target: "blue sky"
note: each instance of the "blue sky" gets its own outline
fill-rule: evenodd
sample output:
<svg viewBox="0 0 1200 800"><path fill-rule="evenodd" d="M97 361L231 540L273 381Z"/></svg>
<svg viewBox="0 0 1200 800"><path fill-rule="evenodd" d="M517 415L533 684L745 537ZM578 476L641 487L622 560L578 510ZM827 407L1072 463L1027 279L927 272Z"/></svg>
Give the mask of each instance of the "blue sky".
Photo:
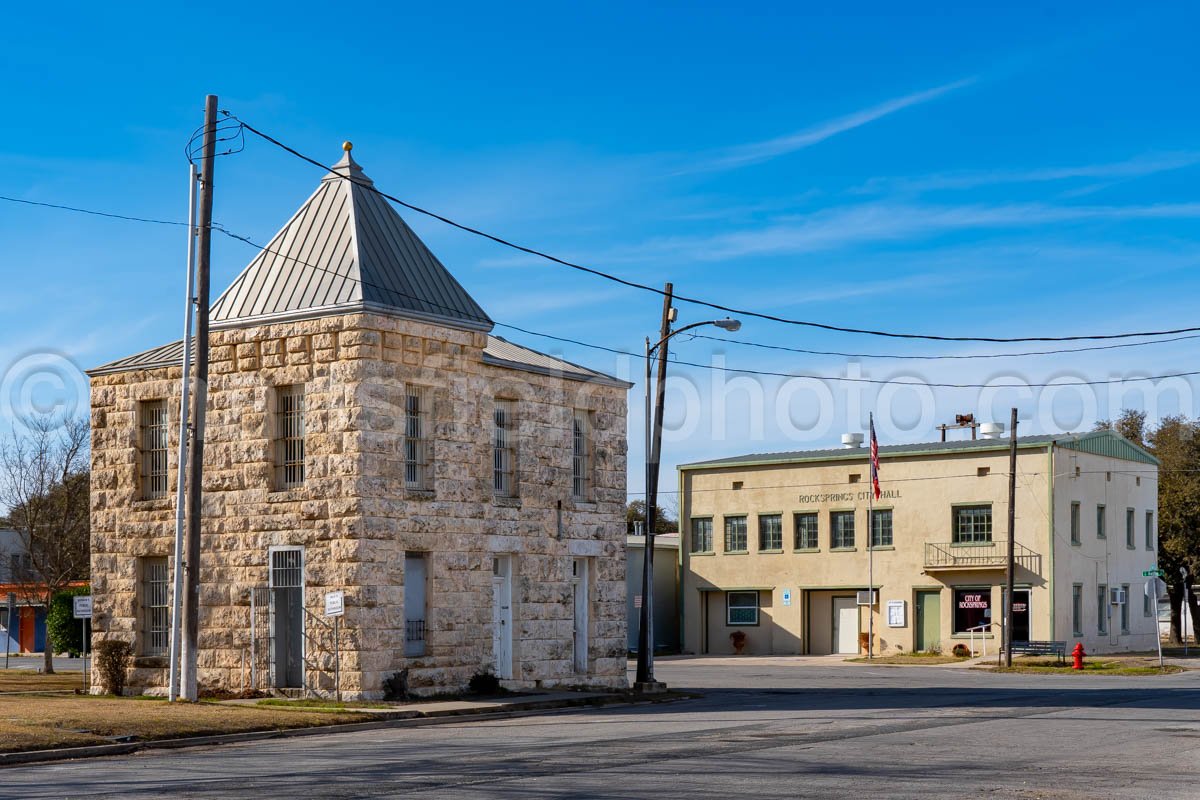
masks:
<svg viewBox="0 0 1200 800"><path fill-rule="evenodd" d="M796 10L796 6L668 5L459 4L451 8L290 3L218 12L207 31L197 10L156 4L121 12L92 5L10 8L0 40L8 112L0 134L0 195L178 220L186 213L184 142L201 120L204 95L314 157L335 162L344 138L380 188L469 224L635 280L770 313L837 324L954 335L1059 335L1196 325L1200 152L1194 6L1071 4L893 11L863 3L846 12ZM179 337L184 239L178 230L0 203L0 395L0 415L52 401L63 390L22 377L62 358L85 368ZM707 369L673 368L664 465L736 453L827 445L879 409L883 442L928 439L934 425L965 411L1003 419L1015 400L1027 432L1087 427L1123 404L1197 415L1191 380L1125 392L928 390L763 379L721 388ZM497 321L634 351L658 323L659 299L555 267L406 213L408 220ZM1191 370L1196 341L1048 357L920 362L795 354L698 339L677 342L681 359L794 374L930 382L1129 378ZM317 184L316 169L252 139L244 152L219 161L215 218L237 232L265 242ZM1024 350L1005 346L891 342L747 320L737 340L850 353L962 354ZM496 333L625 376L639 373L637 361L500 330ZM254 256L247 246L219 237L214 244L214 295ZM640 387L631 394L630 490L640 490ZM681 323L713 316L684 304Z"/></svg>

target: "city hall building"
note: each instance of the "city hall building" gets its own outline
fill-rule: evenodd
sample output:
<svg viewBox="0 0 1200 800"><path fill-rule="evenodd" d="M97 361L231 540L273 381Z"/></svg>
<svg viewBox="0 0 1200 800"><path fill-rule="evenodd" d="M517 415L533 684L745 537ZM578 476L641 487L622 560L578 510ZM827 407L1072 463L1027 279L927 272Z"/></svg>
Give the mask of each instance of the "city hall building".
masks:
<svg viewBox="0 0 1200 800"><path fill-rule="evenodd" d="M741 456L680 466L683 651L702 654L733 654L737 640L746 654L865 654L869 616L873 615L874 653L947 650L962 641L993 653L1001 637L1007 550L1009 439L982 439L880 447L882 497L874 503L873 526L868 533L869 449L862 447ZM1015 530L1014 641L1081 641L1089 653L1153 649L1157 628L1144 590L1143 571L1156 566L1157 460L1114 432L1018 437ZM868 556L873 556L875 601L868 594Z"/></svg>
<svg viewBox="0 0 1200 800"><path fill-rule="evenodd" d="M204 691L260 690L325 695L370 698L466 688L473 675L489 672L510 686L627 686L625 612L626 382L492 335L492 320L384 198L348 152L272 240L213 305L207 412L200 563L198 678ZM128 683L134 692L164 691L167 680L182 343L177 341L91 370L91 563L95 637L129 641L135 657ZM336 640L324 599L343 592L344 610Z"/></svg>

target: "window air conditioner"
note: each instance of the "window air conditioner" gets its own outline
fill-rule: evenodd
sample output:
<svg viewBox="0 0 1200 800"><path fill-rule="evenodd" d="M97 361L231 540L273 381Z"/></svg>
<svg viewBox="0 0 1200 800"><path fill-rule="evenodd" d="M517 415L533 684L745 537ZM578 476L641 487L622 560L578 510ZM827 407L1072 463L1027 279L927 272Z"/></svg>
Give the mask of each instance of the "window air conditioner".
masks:
<svg viewBox="0 0 1200 800"><path fill-rule="evenodd" d="M1120 588L1112 588L1110 591L1110 603L1113 605L1124 605L1127 601L1125 590Z"/></svg>
<svg viewBox="0 0 1200 800"><path fill-rule="evenodd" d="M857 605L862 606L872 606L876 605L878 598L877 591L862 590L857 592Z"/></svg>

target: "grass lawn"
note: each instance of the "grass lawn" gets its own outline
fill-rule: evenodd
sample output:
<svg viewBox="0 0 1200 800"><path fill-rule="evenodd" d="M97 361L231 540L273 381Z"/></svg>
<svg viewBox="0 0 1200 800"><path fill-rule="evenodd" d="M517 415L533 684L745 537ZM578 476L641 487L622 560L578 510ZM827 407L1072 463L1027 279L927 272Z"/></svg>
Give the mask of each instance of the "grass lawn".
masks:
<svg viewBox="0 0 1200 800"><path fill-rule="evenodd" d="M1103 674L1120 676L1131 675L1155 675L1182 672L1183 668L1170 665L1160 668L1155 657L1122 655L1090 657L1085 659L1083 670L1073 670L1071 658L1060 664L1056 658L1027 657L1014 659L1012 667L976 667L996 672L1009 672L1031 674Z"/></svg>
<svg viewBox="0 0 1200 800"><path fill-rule="evenodd" d="M846 661L858 663L869 663L887 665L937 665L961 662L967 659L951 655L936 653L909 653L885 656L877 656L871 659L864 657L851 658Z"/></svg>
<svg viewBox="0 0 1200 800"><path fill-rule="evenodd" d="M349 709L320 711L301 708L279 708L245 705L168 703L161 699L61 694L0 694L0 753L108 743L120 740L151 740L226 733L278 730L363 721L367 716ZM73 689L82 681L79 673L47 676L30 673L25 676L12 675L17 671L0 671L0 691L61 690L66 682Z"/></svg>

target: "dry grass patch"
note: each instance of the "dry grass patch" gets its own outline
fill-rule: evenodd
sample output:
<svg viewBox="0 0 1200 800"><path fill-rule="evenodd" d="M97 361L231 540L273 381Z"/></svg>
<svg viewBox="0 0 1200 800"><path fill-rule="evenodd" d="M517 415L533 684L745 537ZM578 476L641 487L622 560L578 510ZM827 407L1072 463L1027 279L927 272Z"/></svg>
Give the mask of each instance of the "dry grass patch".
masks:
<svg viewBox="0 0 1200 800"><path fill-rule="evenodd" d="M1012 668L994 666L986 668L991 671L1033 674L1104 674L1117 676L1170 674L1185 671L1181 667L1170 665L1160 668L1158 664L1157 656L1152 657L1143 655L1103 655L1105 656L1086 656L1083 670L1073 670L1071 657L1060 663L1056 658L1030 657L1014 658Z"/></svg>
<svg viewBox="0 0 1200 800"><path fill-rule="evenodd" d="M923 653L909 653L886 656L877 656L871 659L864 657L851 658L846 660L855 663L869 663L887 665L937 665L962 662L968 659L950 655Z"/></svg>
<svg viewBox="0 0 1200 800"><path fill-rule="evenodd" d="M48 692L82 690L84 686L82 673L76 672L66 672L47 675L30 670L12 669L0 669L0 694L11 692L34 692L41 691Z"/></svg>
<svg viewBox="0 0 1200 800"><path fill-rule="evenodd" d="M0 753L122 741L162 739L241 732L278 730L363 721L364 715L351 712L322 712L241 705L168 703L164 700L82 696L23 695L0 697Z"/></svg>

